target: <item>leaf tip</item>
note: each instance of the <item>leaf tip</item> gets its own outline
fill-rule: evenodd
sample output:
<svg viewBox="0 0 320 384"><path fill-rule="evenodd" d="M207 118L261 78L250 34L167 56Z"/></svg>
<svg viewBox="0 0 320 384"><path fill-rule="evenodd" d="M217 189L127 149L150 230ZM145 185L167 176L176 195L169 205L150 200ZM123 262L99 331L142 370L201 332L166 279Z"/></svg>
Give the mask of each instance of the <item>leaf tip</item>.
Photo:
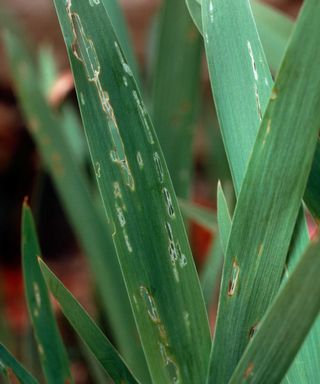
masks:
<svg viewBox="0 0 320 384"><path fill-rule="evenodd" d="M25 196L23 200L23 207L25 208L29 208L29 196Z"/></svg>

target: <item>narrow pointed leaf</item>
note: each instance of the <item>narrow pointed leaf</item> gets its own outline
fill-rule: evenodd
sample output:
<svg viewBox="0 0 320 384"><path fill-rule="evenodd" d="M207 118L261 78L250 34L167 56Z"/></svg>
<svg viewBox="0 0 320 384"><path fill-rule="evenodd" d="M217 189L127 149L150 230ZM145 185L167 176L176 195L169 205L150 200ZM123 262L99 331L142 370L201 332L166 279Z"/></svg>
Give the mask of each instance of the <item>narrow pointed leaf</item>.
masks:
<svg viewBox="0 0 320 384"><path fill-rule="evenodd" d="M201 14L201 2L200 2L197 0L185 0L186 2L186 4L190 14L193 21L201 34L203 34L203 28Z"/></svg>
<svg viewBox="0 0 320 384"><path fill-rule="evenodd" d="M215 290L218 286L219 278L221 274L222 267L224 258L224 255L219 235L216 235L214 239L214 243L212 244L208 253L207 259L200 276L201 285L204 298L209 315L210 313L211 305L216 292Z"/></svg>
<svg viewBox="0 0 320 384"><path fill-rule="evenodd" d="M264 4L259 1L251 1L253 15L257 24L257 30L267 57L269 63L274 72L278 70L291 34L295 23L285 15L266 4ZM317 148L305 193L304 199L310 211L317 221L320 217L320 210L319 206L320 190L318 179L320 172L320 143L318 143ZM186 0L188 8L193 20L200 31L203 35L203 28L201 14L201 6L202 0ZM229 159L232 164L233 161L231 157L233 151L229 150L230 155ZM231 52L237 52L233 48ZM237 159L233 162L237 165ZM220 37L222 44L224 40ZM227 148L229 144L225 141ZM256 135L255 130L252 135ZM261 108L264 109L263 103ZM272 85L270 82L270 90ZM240 98L242 103L243 98ZM300 224L302 228L304 226Z"/></svg>
<svg viewBox="0 0 320 384"><path fill-rule="evenodd" d="M217 191L217 216L219 231L219 237L220 235L222 249L224 254L226 253L228 241L230 233L232 221L227 201L225 196L220 182L219 181Z"/></svg>
<svg viewBox="0 0 320 384"><path fill-rule="evenodd" d="M267 100L259 96L264 87L269 85L271 91L272 82L268 81L264 85L257 82L241 84L244 68L244 61L252 74L252 78L263 75L256 63L264 58L254 26L248 1L237 2L236 7L243 7L244 12L242 21L237 25L231 17L220 17L218 24L216 18L212 25L219 39L213 37L213 43L210 47L209 70L213 81L213 88L219 90L215 98L218 115L222 116L220 122L229 161L232 165L232 169L237 194L243 181L245 169L237 156L237 151L241 148L249 157L260 122L259 116L253 110L260 105L262 113L265 109ZM310 334L297 358L297 362L293 365L288 373L288 381L300 382L317 370L311 367L317 367L320 360L317 349L315 349L315 342L319 337L319 327L315 326ZM308 233L304 215L301 209L292 240L288 260L288 272L297 263L308 242ZM227 77L215 75L224 71L229 68L232 75L237 74L241 76L234 77L232 81ZM238 47L243 46L244 52L249 54L247 61L239 60L239 54ZM240 141L240 146L233 139L239 136L239 129L247 140ZM249 50L248 41L256 41L257 50ZM246 28L242 28L242 25L248 25L247 20L251 20L251 31ZM227 109L224 102L225 97L232 101ZM251 120L246 117L250 109L253 113ZM221 38L221 30L226 34L226 40ZM236 18L240 16L239 12L232 14ZM230 113L234 113L233 119L230 119ZM313 364L307 364L311 357ZM223 61L220 51L225 55ZM252 124L250 130L246 124ZM223 41L228 41L227 46ZM235 25L240 26L235 29Z"/></svg>
<svg viewBox="0 0 320 384"><path fill-rule="evenodd" d="M234 384L244 383L275 384L281 381L308 332L320 312L320 281L319 277L320 263L320 240L310 246L291 275L287 283L280 292L265 316L252 340L248 346L229 383ZM314 381L304 381L310 383L317 383Z"/></svg>
<svg viewBox="0 0 320 384"><path fill-rule="evenodd" d="M102 332L71 294L55 276L40 258L41 253L33 220L30 208L24 204L23 217L23 224L24 274L30 315L32 319L38 343L41 361L44 365L45 372L48 383L60 383L71 382L70 377L62 377L65 360L60 361L63 354L61 341L53 315L49 298L46 281L52 293L60 305L65 315L80 336L86 343L107 372L117 384L121 384L124 380L129 383L138 383L122 360L120 356Z"/></svg>
<svg viewBox="0 0 320 384"><path fill-rule="evenodd" d="M209 382L228 380L246 345L252 328L259 322L278 289L295 222L297 218L300 203L310 169L316 144L316 138L320 127L317 116L320 105L320 80L316 63L320 56L315 58L316 35L313 33L320 20L320 5L312 0L307 2L288 49L275 84L273 94L262 122L239 197L228 244L220 300L219 312L209 378ZM224 2L220 7L220 16L225 11L236 19L246 7L246 2L236 3L244 7L239 13L233 8L229 8L232 2ZM204 25L211 25L210 1L203 1L203 13ZM253 85L258 83L261 73L257 65L252 67ZM224 364L217 364L219 356L224 355L224 351L228 351L228 358ZM253 60L254 48L247 45L249 58ZM308 80L312 78L314 86L311 90ZM304 36L308 36L307 45ZM291 153L296 154L293 160ZM220 1L215 1L216 7Z"/></svg>
<svg viewBox="0 0 320 384"><path fill-rule="evenodd" d="M66 2L57 0L55 4L70 58L83 120L93 163L99 170L97 179L108 218L148 364L154 381L164 383L180 380L197 383L205 380L210 343L208 321L199 283L177 202L160 147L153 128L138 91L130 69L122 52L103 4L91 6L86 2Z"/></svg>
<svg viewBox="0 0 320 384"><path fill-rule="evenodd" d="M17 378L21 384L39 384L37 380L21 365L9 351L5 348L3 344L0 343L0 370L12 370L12 371Z"/></svg>
<svg viewBox="0 0 320 384"><path fill-rule="evenodd" d="M123 361L118 353L107 338L94 322L88 314L76 300L72 294L66 289L62 283L53 273L41 259L39 261L41 270L51 292L59 304L62 311L79 336L88 347L104 369L110 376L116 384L122 384L123 382L135 384L137 381Z"/></svg>
<svg viewBox="0 0 320 384"><path fill-rule="evenodd" d="M320 332L320 319L318 315L311 329L305 339L298 353L295 358L281 383L284 384L293 384L308 383L317 384L319 381L319 372L320 374L319 365L320 365L319 358Z"/></svg>
<svg viewBox="0 0 320 384"><path fill-rule="evenodd" d="M217 113L236 192L238 195L245 174L249 157L253 147L261 120L269 99L273 82L258 35L248 0L231 0L223 2L219 0L212 1L208 0L203 0L202 5L205 46L213 94L216 104ZM228 97L228 102L224 102L226 93Z"/></svg>
<svg viewBox="0 0 320 384"><path fill-rule="evenodd" d="M214 211L207 208L196 203L191 202L180 198L179 203L180 208L183 215L186 219L191 220L200 225L204 228L213 233L217 231L217 227L216 218Z"/></svg>
<svg viewBox="0 0 320 384"><path fill-rule="evenodd" d="M25 291L29 314L31 319L37 343L41 363L46 379L49 384L53 383L72 382L67 354L56 323L51 305L47 288L38 264L37 259L41 254L39 245L35 230L35 226L30 208L24 203L23 207L22 224L22 258Z"/></svg>
<svg viewBox="0 0 320 384"><path fill-rule="evenodd" d="M320 318L318 318L304 341L295 359L287 372L286 376L282 382L284 384L298 384L306 382L306 383L315 384L319 382L320 378L320 359L319 355L320 353L319 349L320 341ZM296 229L290 246L294 249L287 261L281 284L284 285L304 253L309 243L309 234L305 231L298 231ZM306 221L304 211L300 208L299 217L297 223L304 221Z"/></svg>
<svg viewBox="0 0 320 384"><path fill-rule="evenodd" d="M256 21L259 35L271 69L275 72L279 69L289 38L293 30L294 22L286 15L280 11L275 9L272 7L259 1L252 0L251 3L253 14Z"/></svg>
<svg viewBox="0 0 320 384"><path fill-rule="evenodd" d="M238 87L238 83L229 81L228 75L225 71L226 66L231 65L232 73L242 73L244 67L243 62L237 62L238 54L234 56L235 51L233 47L233 40L241 39L241 36L247 35L247 30L241 27L236 31L234 27L235 23L231 20L230 27L235 34L230 33L233 38L227 37L231 44L219 46L219 42L223 42L226 40L221 39L221 34L222 28L218 28L219 39L215 39L217 45L217 49L221 49L226 53L225 62L221 63L222 67L217 67L216 71L220 76L216 78L213 87L220 87L226 91L226 97L230 98L230 93L234 92L239 96L238 103L234 104L236 112L235 116L245 116L244 110L245 105L244 100L252 104L256 104L257 100L249 97L246 88ZM304 345L295 362L288 373L287 381L291 383L295 382L299 383L304 380L310 381L316 370L310 368L317 365L319 360L318 355L318 351L315 349L316 341L319 337L319 331L320 327L316 325L308 337ZM304 215L301 208L295 231L288 260L288 270L290 271L296 264L305 248L308 241L308 234ZM286 33L289 33L290 26L287 21L285 27L282 27L279 19L276 14L272 19L278 24L272 27L274 31L281 27L277 34L277 39L276 43L279 48L281 44L285 44L284 38ZM232 141L225 140L226 149L232 169L238 167L238 160L235 153ZM244 119L243 124L239 124L238 119L236 125L229 125L221 126L223 132L228 129L231 135L226 137L238 136L239 128L243 129L247 134L248 130ZM313 171L310 175L307 187L307 195L309 187L312 183L313 175L317 175L316 156L313 165ZM259 30L264 29L269 31L270 25L259 22L259 13L255 13ZM268 53L268 57L274 55L279 62L281 57L274 54L281 54L281 49L277 49ZM222 105L219 105L219 98L216 102L218 113L224 114L223 98L221 98ZM239 178L235 185L241 185L245 173L241 172L234 176ZM255 134L260 122L256 120L256 128L250 131L253 136L250 139L253 144ZM218 57L220 52L211 48L211 54L213 58ZM226 28L226 21L230 21L230 18L225 18L223 24L223 28ZM250 146L245 148L248 154L251 154ZM268 12L260 12L260 16L268 15ZM252 68L252 62L248 61L246 65ZM248 145L248 142L243 141L241 145ZM256 39L256 33L249 38ZM259 12L259 4L255 9ZM250 19L250 11L246 16ZM265 106L262 102L261 106L263 110ZM269 22L270 17L264 20ZM247 42L244 38L243 45ZM251 86L248 92L252 92ZM226 76L221 76L224 72ZM311 202L307 200L309 206ZM315 379L316 383L320 379ZM241 44L237 43L237 47ZM239 143L235 143L237 147ZM199 3L197 5L199 9Z"/></svg>
<svg viewBox="0 0 320 384"><path fill-rule="evenodd" d="M241 141L241 147L249 157L252 150L252 145L260 123L255 110L260 105L262 113L265 109L267 100L258 96L267 84L249 83L249 86L240 86L235 77L231 83L226 67L233 74L241 74L238 78L242 79L244 71L252 72L252 79L254 79L254 65L264 56L255 31L252 27L249 36L247 28L243 29L240 21L239 28L235 29L236 23L229 17L221 17L219 22L223 21L220 27L216 19L213 27L217 27L215 33L219 35L219 39L214 39L215 46L211 45L210 50L211 60L217 59L215 71L209 61L209 69L212 76L213 88L221 90L220 98L216 99L216 103L218 114L224 116L224 120L220 119L221 127L224 138L226 149L234 179L237 194L243 181L245 168L240 169L237 154L239 147L238 142L234 142L234 137L244 136L247 140ZM294 238L292 242L289 258L289 265L294 266L305 248L308 241L308 233L302 210L296 225ZM306 361L312 356L314 364L319 360L315 351L313 338L318 339L317 333L312 332L298 357L305 362L289 371L290 381L294 380L301 381L304 376L308 374ZM249 40L256 40L258 51L251 49L255 59L253 63L249 50L245 67L243 60L238 61L239 55L235 55L235 47L244 46L244 52ZM237 2L236 7L242 6L248 10L244 15L243 23L247 24L246 20L250 20L253 27L253 21L248 2ZM224 95L230 99L230 94L236 97L232 100L233 109L228 112L224 102ZM247 112L252 111L251 129L248 130ZM219 43L225 41L220 37L223 30L229 45ZM256 66L256 73L261 77L262 73ZM221 60L220 50L225 56L225 61ZM228 114L234 112L234 121ZM268 81L270 93L272 84ZM221 74L217 78L216 73Z"/></svg>
<svg viewBox="0 0 320 384"><path fill-rule="evenodd" d="M223 191L220 181L219 180L217 191L217 218L219 230L214 239L214 243L210 250L206 263L201 274L201 284L207 309L209 309L213 299L214 289L217 285L218 277L220 276L229 237L232 223L226 198Z"/></svg>
<svg viewBox="0 0 320 384"><path fill-rule="evenodd" d="M257 28L270 66L276 72L278 69L291 33L293 29L293 21L281 12L266 4L256 0L251 0L251 4L253 15L257 24ZM201 15L201 5L204 0L185 0L191 16L200 33L203 34L203 23Z"/></svg>

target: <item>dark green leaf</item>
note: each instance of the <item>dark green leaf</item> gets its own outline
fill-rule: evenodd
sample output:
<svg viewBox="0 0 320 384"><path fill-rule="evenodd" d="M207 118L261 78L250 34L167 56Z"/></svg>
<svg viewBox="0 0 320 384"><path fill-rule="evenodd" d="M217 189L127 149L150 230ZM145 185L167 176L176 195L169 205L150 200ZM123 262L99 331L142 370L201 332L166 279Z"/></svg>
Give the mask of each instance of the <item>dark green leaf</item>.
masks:
<svg viewBox="0 0 320 384"><path fill-rule="evenodd" d="M121 46L125 54L129 64L133 72L136 79L139 80L139 73L138 64L133 50L133 46L124 15L121 8L121 0L102 0L103 5L107 9L110 19L115 30ZM93 4L96 0L92 0Z"/></svg>
<svg viewBox="0 0 320 384"><path fill-rule="evenodd" d="M21 384L39 384L37 380L26 370L4 346L4 345L0 343L0 369L5 376L9 374L8 370L12 370L13 373L17 378Z"/></svg>
<svg viewBox="0 0 320 384"><path fill-rule="evenodd" d="M41 363L48 384L59 383L73 382L69 368L69 364L66 351L61 338L53 313L47 288L37 261L41 254L34 223L30 208L24 202L23 206L22 225L22 258L25 292L27 304L35 335Z"/></svg>
<svg viewBox="0 0 320 384"><path fill-rule="evenodd" d="M105 207L142 342L152 377L155 382L167 383L176 380L198 383L205 380L210 343L210 336L206 312L197 275L177 202L160 147L133 78L131 70L124 57L103 4L90 6L87 2L67 2L56 0L56 6L70 58L83 120L94 166L98 169L97 179Z"/></svg>
<svg viewBox="0 0 320 384"><path fill-rule="evenodd" d="M40 266L44 277L52 294L58 302L62 311L72 326L94 355L104 369L110 376L116 384L122 384L123 382L135 384L137 381L134 377L110 342L79 303L76 300L70 292L65 288L61 282L46 265L40 258L39 260Z"/></svg>

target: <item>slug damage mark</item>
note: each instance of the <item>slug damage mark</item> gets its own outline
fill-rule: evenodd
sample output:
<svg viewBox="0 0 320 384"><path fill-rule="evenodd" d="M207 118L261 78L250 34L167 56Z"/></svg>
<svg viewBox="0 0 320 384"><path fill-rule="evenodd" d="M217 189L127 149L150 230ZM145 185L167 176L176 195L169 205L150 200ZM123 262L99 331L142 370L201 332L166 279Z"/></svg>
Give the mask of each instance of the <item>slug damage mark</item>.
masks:
<svg viewBox="0 0 320 384"><path fill-rule="evenodd" d="M180 281L179 274L176 265L177 261L178 262L181 269L185 267L187 264L187 257L182 251L179 241L175 242L173 234L172 228L169 222L165 222L165 227L167 232L169 243L168 248L170 259L173 269L174 276L176 281L178 282Z"/></svg>
<svg viewBox="0 0 320 384"><path fill-rule="evenodd" d="M160 353L162 357L164 366L171 383L177 384L181 381L179 368L173 357L170 353L169 342L167 334L164 326L161 320L157 307L155 300L149 291L145 286L140 286L140 296L142 299L147 310L148 315L152 322L156 327L159 334L159 339L158 344L160 349Z"/></svg>
<svg viewBox="0 0 320 384"><path fill-rule="evenodd" d="M162 166L160 157L158 153L156 151L153 155L153 157L155 164L156 170L158 177L159 182L162 184L164 180L164 175L163 168Z"/></svg>
<svg viewBox="0 0 320 384"><path fill-rule="evenodd" d="M89 0L89 3L91 7L95 7L93 6L98 5L100 4L100 0Z"/></svg>
<svg viewBox="0 0 320 384"><path fill-rule="evenodd" d="M250 41L247 41L247 46L249 54L251 61L252 69L255 82L254 87L255 96L258 114L259 120L262 121L262 110L259 95L258 85L257 83L259 79L259 77L257 67L252 48Z"/></svg>
<svg viewBox="0 0 320 384"><path fill-rule="evenodd" d="M249 331L249 339L251 340L255 335L258 330L259 323L257 323L251 327Z"/></svg>
<svg viewBox="0 0 320 384"><path fill-rule="evenodd" d="M249 53L251 60L252 67L255 80L258 81L259 78L256 63L254 57L253 52L250 41L247 41L247 45Z"/></svg>
<svg viewBox="0 0 320 384"><path fill-rule="evenodd" d="M213 2L214 1L210 0L209 5L209 12L210 22L213 23L214 21L214 9Z"/></svg>
<svg viewBox="0 0 320 384"><path fill-rule="evenodd" d="M244 373L244 376L243 376L245 380L247 380L253 376L253 372L254 366L253 362L250 362Z"/></svg>
<svg viewBox="0 0 320 384"><path fill-rule="evenodd" d="M238 283L239 271L240 273L240 268L236 260L234 260L232 266L231 276L228 284L228 288L227 295L229 296L233 296L235 292Z"/></svg>
<svg viewBox="0 0 320 384"><path fill-rule="evenodd" d="M266 129L265 134L262 145L264 146L266 143L267 138L271 131L271 119L269 119L267 125Z"/></svg>
<svg viewBox="0 0 320 384"><path fill-rule="evenodd" d="M262 111L260 101L258 88L256 83L254 87L255 92L255 96L256 102L257 107L258 115L260 122L262 121Z"/></svg>
<svg viewBox="0 0 320 384"><path fill-rule="evenodd" d="M149 121L147 112L138 94L134 89L132 92L138 111L139 115L143 123L144 128L147 139L152 146L155 143Z"/></svg>
<svg viewBox="0 0 320 384"><path fill-rule="evenodd" d="M122 195L121 188L119 182L118 183L117 181L113 183L113 189L115 200L115 207L116 213L118 220L127 249L129 253L132 253L133 251L127 230L126 229L126 220L125 216L126 206ZM114 236L116 233L116 231L114 231Z"/></svg>
<svg viewBox="0 0 320 384"><path fill-rule="evenodd" d="M138 151L137 154L137 160L139 168L142 170L144 166L144 164L141 153Z"/></svg>
<svg viewBox="0 0 320 384"><path fill-rule="evenodd" d="M171 196L167 188L163 188L163 193L165 202L167 209L168 215L171 217L169 218L174 218L175 216L175 211L173 205Z"/></svg>
<svg viewBox="0 0 320 384"><path fill-rule="evenodd" d="M72 27L74 40L72 44L72 51L76 58L83 64L88 80L94 84L98 94L102 108L106 116L109 129L109 133L111 137L113 145L113 149L110 154L112 161L119 166L125 183L133 192L135 188L135 184L126 156L124 146L116 120L112 106L111 106L108 93L103 88L100 79L101 67L93 42L86 35L80 18L78 14L71 11L71 1L67 1L67 11L70 21ZM97 0L93 2L97 5Z"/></svg>

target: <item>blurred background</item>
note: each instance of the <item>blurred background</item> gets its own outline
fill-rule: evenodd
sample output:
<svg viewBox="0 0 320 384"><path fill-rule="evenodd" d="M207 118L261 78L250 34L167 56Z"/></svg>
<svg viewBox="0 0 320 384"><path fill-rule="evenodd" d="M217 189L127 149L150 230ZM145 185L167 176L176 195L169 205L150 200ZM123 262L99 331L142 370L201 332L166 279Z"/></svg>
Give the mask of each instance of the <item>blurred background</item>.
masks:
<svg viewBox="0 0 320 384"><path fill-rule="evenodd" d="M21 274L20 232L21 206L24 197L29 196L36 219L44 255L58 275L84 306L93 314L97 311L95 303L91 298L94 290L89 269L68 221L49 175L45 168L35 145L28 131L16 97L4 49L0 39L0 209L0 265L2 311L17 342L19 355L25 355L28 343L21 346L20 339L29 337L30 330L27 318ZM50 102L53 107L67 101L77 109L76 98L64 44L53 5L52 0L2 0L0 8L8 11L14 16L25 32L34 52L44 46L52 52L57 68L57 76L50 90ZM227 162L224 154L218 127L214 127L214 147L208 139L205 132L206 119L201 116L201 110L196 122L197 126L193 148L193 159L192 200L214 211L215 207L215 193L217 180L221 179L232 202L232 190ZM162 4L161 0L120 0L138 62L147 106L151 77L150 64L152 60L153 28ZM191 243L197 266L200 270L212 243L212 234L196 223L191 223L189 230ZM269 0L268 3L280 9L294 19L301 4L301 0ZM208 105L212 104L211 92L204 58L203 56L202 71L201 97ZM74 352L74 372L77 372L77 382L90 383L90 378L84 367L81 356ZM77 344L67 326L63 321L66 337L70 339L70 348ZM90 166L88 161L87 168L90 176ZM107 320L104 327L108 329Z"/></svg>

